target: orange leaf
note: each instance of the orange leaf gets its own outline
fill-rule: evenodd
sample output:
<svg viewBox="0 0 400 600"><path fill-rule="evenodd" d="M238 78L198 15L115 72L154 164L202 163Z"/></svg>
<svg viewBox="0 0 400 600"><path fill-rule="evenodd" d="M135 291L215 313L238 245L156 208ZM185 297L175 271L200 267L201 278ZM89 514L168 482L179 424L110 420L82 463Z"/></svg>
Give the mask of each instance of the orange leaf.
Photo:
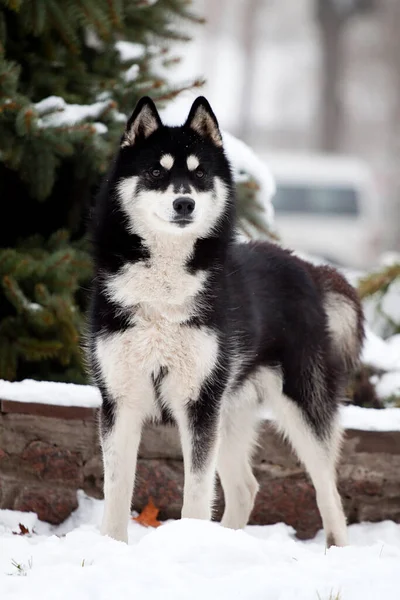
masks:
<svg viewBox="0 0 400 600"><path fill-rule="evenodd" d="M30 534L29 529L25 527L22 523L19 523L19 532L13 532L14 535L21 535L21 536L25 535Z"/></svg>
<svg viewBox="0 0 400 600"><path fill-rule="evenodd" d="M144 526L149 527L159 527L161 524L161 522L157 520L157 515L158 517L159 510L154 504L151 497L148 502L141 512L137 517L133 517L133 520Z"/></svg>

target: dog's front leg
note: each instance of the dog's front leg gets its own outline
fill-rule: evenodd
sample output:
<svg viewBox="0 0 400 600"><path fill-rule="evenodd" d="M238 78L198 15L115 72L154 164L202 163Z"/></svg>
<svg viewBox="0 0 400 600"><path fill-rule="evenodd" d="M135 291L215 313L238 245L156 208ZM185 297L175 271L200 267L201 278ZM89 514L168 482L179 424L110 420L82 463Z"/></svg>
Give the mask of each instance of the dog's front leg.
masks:
<svg viewBox="0 0 400 600"><path fill-rule="evenodd" d="M184 471L185 479L182 518L193 518L210 520L212 516L212 506L214 498L217 452L218 454L218 441L220 401L208 391L203 391L197 400L189 402L177 417L181 440L184 463Z"/></svg>
<svg viewBox="0 0 400 600"><path fill-rule="evenodd" d="M136 468L138 450L140 442L143 418L143 412L133 405L122 403L113 403L112 407L113 411L112 418L106 412L104 398L101 419L101 438L104 468L104 494L105 502L101 533L120 541L128 542L128 523L132 498Z"/></svg>

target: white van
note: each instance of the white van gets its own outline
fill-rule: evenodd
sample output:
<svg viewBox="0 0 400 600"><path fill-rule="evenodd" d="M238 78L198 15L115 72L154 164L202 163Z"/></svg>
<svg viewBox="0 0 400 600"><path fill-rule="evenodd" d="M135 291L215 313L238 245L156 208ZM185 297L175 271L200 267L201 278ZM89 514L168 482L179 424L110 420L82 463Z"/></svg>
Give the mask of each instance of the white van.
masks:
<svg viewBox="0 0 400 600"><path fill-rule="evenodd" d="M375 263L381 252L383 212L372 173L366 164L358 159L342 156L275 153L268 154L258 153L270 169L275 178L277 190L273 199L276 227L284 246L320 257L338 265L362 268L368 267Z"/></svg>

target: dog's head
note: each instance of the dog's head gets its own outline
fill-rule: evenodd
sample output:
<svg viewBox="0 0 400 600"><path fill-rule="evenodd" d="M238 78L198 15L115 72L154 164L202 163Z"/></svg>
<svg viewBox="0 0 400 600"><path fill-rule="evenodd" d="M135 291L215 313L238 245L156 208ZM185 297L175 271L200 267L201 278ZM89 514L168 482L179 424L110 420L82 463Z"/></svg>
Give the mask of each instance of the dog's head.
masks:
<svg viewBox="0 0 400 600"><path fill-rule="evenodd" d="M179 236L190 235L197 238L205 237L218 228L232 203L232 183L230 167L223 150L222 139L217 120L207 100L202 97L197 98L193 104L185 123L179 127L164 126L152 99L144 97L138 103L128 123L121 141L121 147L117 161L117 190L119 198L132 230L143 237L164 234Z"/></svg>

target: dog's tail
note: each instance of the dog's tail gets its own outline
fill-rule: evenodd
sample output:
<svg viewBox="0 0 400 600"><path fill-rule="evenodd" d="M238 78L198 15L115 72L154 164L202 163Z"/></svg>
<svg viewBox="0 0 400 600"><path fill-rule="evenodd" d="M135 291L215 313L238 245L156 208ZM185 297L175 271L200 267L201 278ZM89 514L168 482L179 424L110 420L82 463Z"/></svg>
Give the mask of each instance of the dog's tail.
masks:
<svg viewBox="0 0 400 600"><path fill-rule="evenodd" d="M323 291L324 307L327 315L328 325L335 352L344 365L347 372L351 372L358 366L364 338L364 316L360 300L356 290L338 271L327 266L318 267Z"/></svg>
<svg viewBox="0 0 400 600"><path fill-rule="evenodd" d="M327 317L327 323L332 342L333 350L337 359L343 366L347 373L351 373L358 366L364 337L364 317L361 303L356 290L337 270L328 266L313 266L313 276L322 292L324 306Z"/></svg>

